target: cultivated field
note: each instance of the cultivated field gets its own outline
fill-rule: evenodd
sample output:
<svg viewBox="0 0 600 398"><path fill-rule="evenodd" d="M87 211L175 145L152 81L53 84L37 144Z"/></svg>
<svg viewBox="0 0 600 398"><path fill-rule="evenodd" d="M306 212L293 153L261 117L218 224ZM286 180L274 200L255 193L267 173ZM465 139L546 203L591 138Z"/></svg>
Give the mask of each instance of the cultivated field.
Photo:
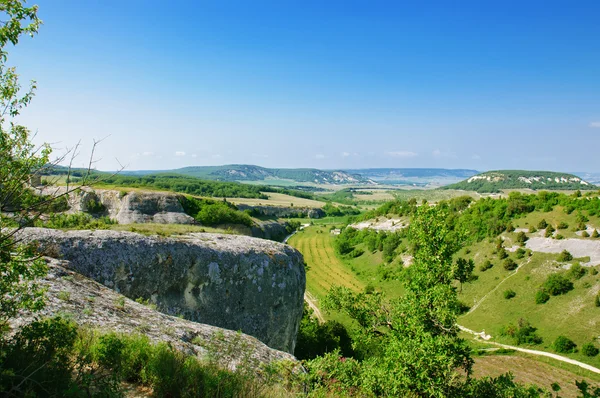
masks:
<svg viewBox="0 0 600 398"><path fill-rule="evenodd" d="M303 255L308 266L307 275L307 290L318 299L322 299L333 285L338 285L347 287L355 291L363 291L364 285L341 260L337 257L332 244L333 240L333 236L329 233L329 228L322 226L312 226L300 231L291 238L288 243L299 250Z"/></svg>
<svg viewBox="0 0 600 398"><path fill-rule="evenodd" d="M294 207L301 207L320 208L324 206L324 202L308 199L301 198L279 193L264 193L270 198L267 200L263 199L243 198L227 198L228 201L235 204L242 204L260 206L260 205L269 206L273 206L288 207L292 205Z"/></svg>

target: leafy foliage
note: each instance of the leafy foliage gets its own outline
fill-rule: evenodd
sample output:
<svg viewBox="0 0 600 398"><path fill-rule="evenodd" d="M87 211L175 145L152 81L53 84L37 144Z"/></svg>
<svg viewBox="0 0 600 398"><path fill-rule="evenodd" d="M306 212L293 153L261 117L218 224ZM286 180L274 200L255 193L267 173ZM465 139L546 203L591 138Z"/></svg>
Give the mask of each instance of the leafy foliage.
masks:
<svg viewBox="0 0 600 398"><path fill-rule="evenodd" d="M452 256L460 247L460 234L450 230L445 222L448 210L423 206L418 209L410 228L411 239L414 245L414 261L408 272L405 284L407 294L400 299L388 301L380 292L355 294L345 288L333 288L326 300L326 306L331 309L342 310L359 324L359 342L371 355L362 362L357 377L361 379L360 386L374 394L384 393L400 396L407 393L441 397L457 395L462 386L456 377L458 370L470 372L472 362L467 345L459 336L455 322L461 308L453 281L465 281L470 273L462 267L473 265L466 262L453 262ZM359 385L356 379L347 381L346 388Z"/></svg>
<svg viewBox="0 0 600 398"><path fill-rule="evenodd" d="M537 328L533 327L527 320L523 319L519 319L517 325L511 324L502 329L501 332L502 335L509 336L513 338L516 345L520 345L524 344L535 345L541 344L543 340L536 332Z"/></svg>
<svg viewBox="0 0 600 398"><path fill-rule="evenodd" d="M192 197L181 197L180 201L185 212L203 225L210 226L225 224L239 224L249 226L255 225L248 213L240 211L232 204L226 201L218 201L207 199L200 199Z"/></svg>
<svg viewBox="0 0 600 398"><path fill-rule="evenodd" d="M573 341L566 337L561 335L557 337L555 341L553 342L552 347L556 352L561 353L568 353L575 352L577 347L575 343Z"/></svg>
<svg viewBox="0 0 600 398"><path fill-rule="evenodd" d="M562 274L558 273L555 273L548 276L547 280L543 283L543 289L551 295L554 296L565 294L573 289L573 283Z"/></svg>
<svg viewBox="0 0 600 398"><path fill-rule="evenodd" d="M301 320L294 354L299 359L313 359L324 354L338 350L339 354L345 357L350 357L354 356L354 352L352 348L352 341L345 327L337 321L328 321L322 324L314 317L312 310L305 302L303 316Z"/></svg>

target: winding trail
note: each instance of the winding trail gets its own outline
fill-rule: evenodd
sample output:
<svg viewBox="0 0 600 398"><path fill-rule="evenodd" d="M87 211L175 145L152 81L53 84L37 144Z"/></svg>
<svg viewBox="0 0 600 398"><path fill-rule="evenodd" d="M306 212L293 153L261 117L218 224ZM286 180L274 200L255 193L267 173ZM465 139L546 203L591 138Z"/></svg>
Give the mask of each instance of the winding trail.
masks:
<svg viewBox="0 0 600 398"><path fill-rule="evenodd" d="M470 314L471 313L477 309L480 305L489 295L493 293L507 280L518 273L519 270L524 266L530 263L531 259L531 258L532 257L528 258L527 262L523 264L518 266L515 271L509 275L501 281L490 291L485 295L468 311L466 315Z"/></svg>
<svg viewBox="0 0 600 398"><path fill-rule="evenodd" d="M588 364L571 359L566 357L551 353L543 351L527 349L495 342L477 339L477 341L497 346L502 348L509 349L530 354L539 356L543 356L547 357L571 364L590 371L595 373L600 374L600 369ZM461 330L474 335L480 336L481 334L460 325L457 325Z"/></svg>
<svg viewBox="0 0 600 398"><path fill-rule="evenodd" d="M314 314L321 324L325 322L325 320L320 310L316 304L317 299L309 292L305 290L304 299L312 310L314 311Z"/></svg>

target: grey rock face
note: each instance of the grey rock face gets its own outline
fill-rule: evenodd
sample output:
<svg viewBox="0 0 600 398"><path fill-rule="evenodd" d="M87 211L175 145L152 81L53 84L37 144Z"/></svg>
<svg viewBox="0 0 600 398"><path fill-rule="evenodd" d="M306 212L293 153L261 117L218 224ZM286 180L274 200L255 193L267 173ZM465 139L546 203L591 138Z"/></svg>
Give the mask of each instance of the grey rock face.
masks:
<svg viewBox="0 0 600 398"><path fill-rule="evenodd" d="M62 231L39 228L27 228L20 232L19 238L27 242L37 243L41 252L51 257L69 260L69 268L106 286L132 299L141 297L157 305L158 310L167 314L180 315L187 319L232 330L240 330L259 339L270 347L293 353L297 331L302 314L305 285L304 261L301 254L289 246L269 241L242 236L197 233L182 239L148 237L128 232L106 231Z"/></svg>
<svg viewBox="0 0 600 398"><path fill-rule="evenodd" d="M178 224L190 224L194 223L194 219L185 213L183 208L180 203L177 195L165 193L151 192L132 192L122 197L120 208L115 218L120 224L143 223Z"/></svg>
<svg viewBox="0 0 600 398"><path fill-rule="evenodd" d="M68 262L48 258L48 275L38 282L47 289L45 308L36 314L23 314L10 322L14 330L34 320L36 316L48 317L57 315L70 316L80 325L103 331L130 334L144 334L154 342L167 342L182 352L204 359L216 361L218 365L234 370L239 367L259 371L262 366L276 361L287 360L298 363L292 355L268 347L253 337L232 331L194 322L163 314L146 305L139 304L75 272L68 270L71 266Z"/></svg>
<svg viewBox="0 0 600 398"><path fill-rule="evenodd" d="M297 216L313 218L321 218L326 215L323 209L306 207L293 207L271 206L260 206L241 204L237 204L238 209L243 211L248 210L252 212L266 216L281 217L295 217Z"/></svg>
<svg viewBox="0 0 600 398"><path fill-rule="evenodd" d="M191 224L195 222L193 218L185 213L179 201L180 195L165 192L133 191L128 193L123 191L83 188L69 193L68 198L70 212L88 212L90 203L101 203L105 209L105 214L120 224L145 223L172 224ZM66 192L66 187L46 187L38 191L43 195L59 195Z"/></svg>

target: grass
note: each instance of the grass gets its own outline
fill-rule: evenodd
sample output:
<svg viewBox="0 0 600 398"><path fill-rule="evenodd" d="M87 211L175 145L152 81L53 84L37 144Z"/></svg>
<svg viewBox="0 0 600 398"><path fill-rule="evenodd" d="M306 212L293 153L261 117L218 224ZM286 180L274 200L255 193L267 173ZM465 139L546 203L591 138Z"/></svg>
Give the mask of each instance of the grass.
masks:
<svg viewBox="0 0 600 398"><path fill-rule="evenodd" d="M290 239L288 243L298 249L303 255L308 266L307 275L307 290L317 298L322 299L333 285L337 285L347 287L355 291L362 291L365 286L352 272L349 268L341 259L337 257L332 244L334 238L326 226L313 226L300 231Z"/></svg>
<svg viewBox="0 0 600 398"><path fill-rule="evenodd" d="M535 304L535 293L550 273L562 270L561 265L556 260L557 254L536 253L517 260L514 252L508 255L520 265L518 272L505 270L500 259L494 254L495 244L486 240L465 248L457 255L475 259L477 280L463 285L459 299L471 306L489 294L476 310L459 318L460 324L477 331L485 330L494 340L513 345L511 340L500 336L500 329L510 323L517 323L520 318L525 318L535 326L545 342L532 348L552 352L550 347L555 338L563 334L575 341L579 347L597 337L600 326L600 308L594 307L593 296L600 285L600 274L592 275L588 272L584 277L574 282L575 289L565 295L552 297L545 305ZM343 258L336 254L333 247L335 237L329 233L330 226L341 226L333 220L325 220L319 225L310 226L290 239L289 243L302 252L309 267L307 274L307 290L318 298L322 298L333 284L341 284L357 291L370 284L383 291L390 297L397 297L403 294L402 282L396 280L382 281L377 272L377 266L382 263L381 253L366 253L354 259ZM597 375L574 366L542 357L532 357L528 360L538 368L532 368L531 375L547 373L553 377L560 372L551 369L559 368L569 372L561 380L572 380L583 377L596 381L600 381ZM600 368L600 355L594 358L586 357L579 353L565 355ZM491 260L495 267L481 273L477 267L487 259ZM516 238L516 233L505 234L505 247L511 247ZM503 292L510 288L518 294L510 300L504 299ZM350 320L335 313L326 317L346 323ZM497 366L503 373L512 369L509 361ZM527 381L527 366L522 366L520 380ZM490 348L489 344L472 342L473 348ZM545 366L550 369L537 372ZM565 391L564 383L559 382Z"/></svg>
<svg viewBox="0 0 600 398"><path fill-rule="evenodd" d="M551 359L541 358L521 353L516 353L508 355L487 355L475 357L474 374L475 377L489 376L495 377L507 372L508 369L513 373L516 381L526 384L535 384L548 390L551 390L551 383L557 383L561 386L560 396L565 398L578 396L578 390L574 382L577 380L585 379L590 383L596 385L600 382L600 375L585 370L575 366Z"/></svg>
<svg viewBox="0 0 600 398"><path fill-rule="evenodd" d="M251 235L251 231L247 228L242 226L236 227L236 229L231 229L215 228L195 225L173 224L162 224L144 223L142 224L119 224L111 225L109 229L120 231L125 231L134 232L146 235L158 235L163 236L182 235L197 232L221 233L232 234Z"/></svg>
<svg viewBox="0 0 600 398"><path fill-rule="evenodd" d="M480 301L478 308L458 319L460 324L477 331L484 330L496 340L508 344L513 344L512 340L500 337L500 329L510 323L516 324L520 318L526 319L538 329L537 333L545 340L542 344L533 348L545 351L552 352L551 344L560 335L564 335L576 342L579 347L597 337L600 326L600 308L595 307L593 300L600 284L600 274L592 275L588 272L585 276L574 282L575 289L563 295L552 297L546 304L535 304L535 295L538 289L544 282L549 274L562 271L562 265L557 262L557 254L534 253L531 257L515 260L520 266L518 272L505 270L497 257L492 255L493 243L483 242L469 248L472 253L476 253L476 267L488 257L494 264L494 267L482 273L476 268L475 274L479 277L475 282L464 285L459 298L469 306ZM587 357L579 353L565 355L600 368L600 356L593 358ZM504 300L503 292L508 289L514 290L517 294L510 300ZM515 255L511 253L513 260Z"/></svg>

